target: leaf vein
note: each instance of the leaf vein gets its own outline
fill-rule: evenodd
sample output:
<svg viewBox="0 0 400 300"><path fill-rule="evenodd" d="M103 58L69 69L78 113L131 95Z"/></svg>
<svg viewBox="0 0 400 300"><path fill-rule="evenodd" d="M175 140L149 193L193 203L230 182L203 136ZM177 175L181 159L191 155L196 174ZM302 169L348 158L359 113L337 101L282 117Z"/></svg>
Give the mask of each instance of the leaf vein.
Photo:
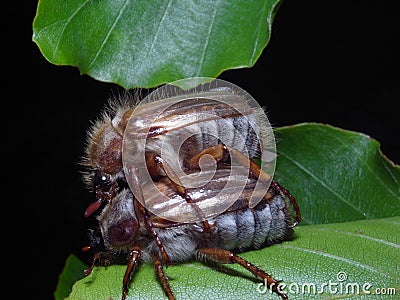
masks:
<svg viewBox="0 0 400 300"><path fill-rule="evenodd" d="M105 37L99 47L99 48L96 53L95 56L90 64L89 64L88 68L90 69L91 67L95 62L100 54L102 50L106 44L113 30L120 19L126 7L129 0L126 0L123 5L115 19L112 24Z"/></svg>
<svg viewBox="0 0 400 300"><path fill-rule="evenodd" d="M147 53L147 57L153 51L155 43L158 38L160 31L161 25L164 21L167 14L167 12L171 6L172 0L170 0L167 5L165 9L159 22L158 22L156 31L153 37L149 51Z"/></svg>
<svg viewBox="0 0 400 300"><path fill-rule="evenodd" d="M376 172L374 172L366 162L360 155L360 154L353 150L355 149L351 147L349 147L348 143L346 143L339 137L333 134L330 135L339 142L347 149L351 152L353 153L353 155L357 157L360 162L371 175L384 187L392 194L395 198L400 199L400 195L396 195L382 180L381 177L376 174ZM322 131L322 127L318 130Z"/></svg>
<svg viewBox="0 0 400 300"><path fill-rule="evenodd" d="M312 177L315 181L319 183L334 195L340 200L348 205L365 217L365 216L368 217L369 216L358 207L354 205L350 202L345 199L333 189L329 186L326 183L316 176L309 170L282 151L278 151L279 154L283 156L290 161L305 173Z"/></svg>
<svg viewBox="0 0 400 300"><path fill-rule="evenodd" d="M321 256L343 262L347 263L356 267L359 267L386 277L390 277L390 275L374 268L371 266L343 257L339 256L329 253L321 251L318 251L306 248L295 246L289 245L285 245L281 244L280 246L287 249L290 249L298 251L306 252L312 254Z"/></svg>
<svg viewBox="0 0 400 300"><path fill-rule="evenodd" d="M197 75L200 75L203 67L205 58L207 53L211 37L211 33L212 33L215 22L215 19L218 8L218 3L215 4L214 9L212 16L212 17L208 30L205 41L203 50L199 62L199 67L197 71Z"/></svg>
<svg viewBox="0 0 400 300"><path fill-rule="evenodd" d="M260 17L258 23L257 28L258 29L253 32L256 34L256 38L254 42L253 50L249 64L254 61L254 57L256 56L256 53L259 42L260 36L259 31L260 33L262 26L263 28L263 19L264 18ZM267 3L267 1L265 1L263 7L261 11L261 16L263 16L267 8L266 9ZM268 15L267 22L269 26L269 30L271 30L271 24L268 19L269 19L269 17Z"/></svg>
<svg viewBox="0 0 400 300"><path fill-rule="evenodd" d="M81 5L77 8L77 9L66 21L62 29L58 38L52 54L52 59L53 61L55 56L58 51L60 43L61 43L62 37L67 28L71 21L90 1L91 0L87 0Z"/></svg>
<svg viewBox="0 0 400 300"><path fill-rule="evenodd" d="M396 183L398 188L397 193L400 195L400 185L398 181L394 175L394 174L390 168L389 168L387 164L384 164L384 166L385 170L389 173L394 182ZM399 198L400 196L398 196L395 195L396 198ZM382 159L381 161L383 161ZM391 193L391 190L390 191Z"/></svg>
<svg viewBox="0 0 400 300"><path fill-rule="evenodd" d="M393 220L394 221L390 220L386 220L384 219L380 221L391 224L400 225L400 222L395 221Z"/></svg>
<svg viewBox="0 0 400 300"><path fill-rule="evenodd" d="M381 243L391 247L398 248L400 249L400 244L393 243L382 239L374 238L374 237L363 234L359 234L351 232L344 231L338 230L334 230L326 228L319 228L315 230L328 231L344 234L346 235L353 236L361 238L368 239L374 241L378 243Z"/></svg>

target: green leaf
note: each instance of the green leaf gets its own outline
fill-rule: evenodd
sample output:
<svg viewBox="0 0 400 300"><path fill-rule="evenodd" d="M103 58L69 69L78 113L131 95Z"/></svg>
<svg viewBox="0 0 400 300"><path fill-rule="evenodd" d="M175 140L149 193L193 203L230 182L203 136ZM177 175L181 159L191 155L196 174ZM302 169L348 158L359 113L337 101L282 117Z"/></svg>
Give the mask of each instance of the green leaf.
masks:
<svg viewBox="0 0 400 300"><path fill-rule="evenodd" d="M308 123L278 128L275 132L277 139L277 149L278 155L275 179L281 184L290 190L297 200L303 217L302 225L307 224L329 223L365 219L373 219L400 215L400 167L389 160L381 153L378 142L364 134L345 130L328 125Z"/></svg>
<svg viewBox="0 0 400 300"><path fill-rule="evenodd" d="M73 255L71 255L67 258L64 269L60 276L54 295L56 300L60 300L64 299L68 296L71 291L72 285L77 281L84 277L83 271L87 266L83 263L76 257Z"/></svg>
<svg viewBox="0 0 400 300"><path fill-rule="evenodd" d="M180 79L191 77L216 77L225 70L235 68L252 67L269 41L273 19L281 0L247 1L210 0L190 1L174 1L154 0L142 1L100 0L96 1L74 0L40 0L33 24L33 40L38 46L45 58L55 65L68 65L77 66L82 74L88 74L98 80L116 83L126 88L143 87L153 87Z"/></svg>
<svg viewBox="0 0 400 300"><path fill-rule="evenodd" d="M356 221L344 223L301 226L295 229L296 235L295 240L240 254L244 258L257 265L287 285L283 290L289 293L289 299L337 299L341 298L368 299L363 289L364 284L369 284L367 291L376 294L376 288L386 288L387 293L400 293L400 217L382 219ZM206 266L199 262L193 262L169 267L165 270L177 300L184 299L279 299L277 295L271 296L268 289L264 295L257 290L260 281L253 278L250 273L237 265L226 266L230 273L221 272ZM88 299L119 299L121 294L122 280L126 267L121 265L113 265L106 267L96 267L92 274L76 283L67 300ZM128 299L166 299L152 267L145 263L135 273L129 290ZM385 295L385 299L395 299L395 296ZM325 289L323 294L316 294L319 289ZM328 283L338 291L329 289ZM341 282L342 275L348 278ZM370 299L377 299L375 294ZM307 286L311 289L308 293ZM356 295L358 290L360 295Z"/></svg>

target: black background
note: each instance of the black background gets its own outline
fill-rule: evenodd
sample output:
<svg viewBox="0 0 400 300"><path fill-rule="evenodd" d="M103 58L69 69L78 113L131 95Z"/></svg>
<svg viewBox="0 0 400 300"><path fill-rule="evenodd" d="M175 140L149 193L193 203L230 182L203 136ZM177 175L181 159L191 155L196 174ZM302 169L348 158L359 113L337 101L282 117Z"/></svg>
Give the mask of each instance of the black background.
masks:
<svg viewBox="0 0 400 300"><path fill-rule="evenodd" d="M11 207L7 212L12 221L5 228L9 245L6 251L18 254L18 268L14 278L23 289L31 283L37 298L51 299L66 258L72 252L88 262L89 256L82 253L81 248L87 244L86 229L89 220L83 218L84 209L95 198L85 189L81 180L78 162L83 154L86 130L97 116L111 94L121 88L113 84L100 82L85 75L80 75L77 68L53 65L42 56L36 44L32 42L32 23L38 2L34 1L29 5L13 8L9 13L23 29L15 35L15 22L11 22L5 29L13 38L3 40L3 47L11 51L5 59L5 65L9 66L3 88L11 92L2 97L9 106L2 108L6 126L5 135L9 142L3 143L3 173L6 178L3 201ZM400 163L400 148L397 104L400 99L400 88L397 44L400 36L398 17L388 1L284 1L277 15L273 26L271 39L259 60L252 68L232 70L223 73L220 77L238 85L249 92L261 104L266 105L270 122L276 127L304 122L320 122L367 134L379 141L384 154L395 163Z"/></svg>

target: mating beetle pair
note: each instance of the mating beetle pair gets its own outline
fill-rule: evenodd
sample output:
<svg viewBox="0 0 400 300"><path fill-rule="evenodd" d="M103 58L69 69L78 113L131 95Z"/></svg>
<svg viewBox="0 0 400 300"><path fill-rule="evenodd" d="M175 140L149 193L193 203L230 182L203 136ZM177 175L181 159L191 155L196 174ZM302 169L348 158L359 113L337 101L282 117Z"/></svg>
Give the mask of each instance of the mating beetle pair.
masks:
<svg viewBox="0 0 400 300"><path fill-rule="evenodd" d="M132 272L140 261L151 262L168 298L176 299L162 267L195 259L212 261L220 264L237 263L266 282L282 299L287 299L287 295L277 289L277 281L270 275L235 253L251 248L256 249L290 239L293 235L293 227L301 220L300 211L295 198L271 177L275 166L274 139L272 130L262 108L254 104L255 100L238 87L223 81L214 81L191 90L169 85L152 93L141 102L136 101L128 93L112 101L108 108L90 130L83 164L86 168L83 179L96 195L96 201L89 205L85 213L86 218L101 208L101 212L97 217L99 227L92 231L90 248L96 251L92 266L84 272L89 274L97 262L107 261L121 253L127 256L127 266L122 285L122 299L126 298Z"/></svg>

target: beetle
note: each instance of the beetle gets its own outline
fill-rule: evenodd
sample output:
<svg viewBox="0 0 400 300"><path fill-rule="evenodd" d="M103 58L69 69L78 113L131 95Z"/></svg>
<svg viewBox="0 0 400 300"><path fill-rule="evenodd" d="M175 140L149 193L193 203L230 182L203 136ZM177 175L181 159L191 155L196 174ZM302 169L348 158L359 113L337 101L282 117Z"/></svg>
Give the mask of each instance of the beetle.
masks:
<svg viewBox="0 0 400 300"><path fill-rule="evenodd" d="M131 98L129 93L109 103L109 107L89 130L86 151L82 164L88 169L83 174L84 183L95 192L96 200L88 206L83 216L88 217L102 208L98 218L98 230L92 231L90 248L96 251L92 264L84 273L89 275L97 262L110 260L117 253L126 253L128 263L122 286L122 300L127 296L130 276L139 261L151 262L168 298L176 299L162 267L194 259L211 261L222 264L233 263L239 264L256 276L266 281L268 286L284 300L288 296L277 288L277 281L269 274L235 253L251 248L256 249L293 238L293 229L301 220L300 210L295 198L289 191L273 179L271 174L262 167L266 151L274 146L273 134L265 115L264 110L251 104L252 98L242 91L237 92L237 86L222 87L203 88L176 95L176 89L152 92L143 103Z"/></svg>
<svg viewBox="0 0 400 300"><path fill-rule="evenodd" d="M202 223L179 223L166 220L148 212L134 196L130 189L122 189L113 200L112 205L107 205L98 217L99 227L97 231L92 231L92 249L101 249L94 257L91 267L84 271L88 276L97 262L110 260L118 253L128 254L128 266L123 281L123 299L125 299L128 289L129 279L133 270L140 260L154 264L157 275L169 299L175 299L162 266L167 259L170 264L175 264L195 259L202 260L210 260L217 263L236 263L248 270L254 275L266 281L268 286L274 286L273 291L277 292L284 300L287 296L276 289L277 282L271 275L237 255L234 251L242 251L252 248L256 249L286 240L290 240L293 236L293 228L299 220L298 209L293 198L288 191L277 183L273 182L263 200L252 209L248 208L248 200L254 190L256 180L250 179L245 188L233 206L223 213L207 220L210 228L205 231ZM199 201L203 198L218 197L218 193L226 183L229 173L227 169L221 168L215 172L212 180L201 188L188 189L187 194ZM172 199L182 200L182 197L167 178L162 178L156 182L157 187ZM167 258L163 257L162 253L168 254Z"/></svg>

